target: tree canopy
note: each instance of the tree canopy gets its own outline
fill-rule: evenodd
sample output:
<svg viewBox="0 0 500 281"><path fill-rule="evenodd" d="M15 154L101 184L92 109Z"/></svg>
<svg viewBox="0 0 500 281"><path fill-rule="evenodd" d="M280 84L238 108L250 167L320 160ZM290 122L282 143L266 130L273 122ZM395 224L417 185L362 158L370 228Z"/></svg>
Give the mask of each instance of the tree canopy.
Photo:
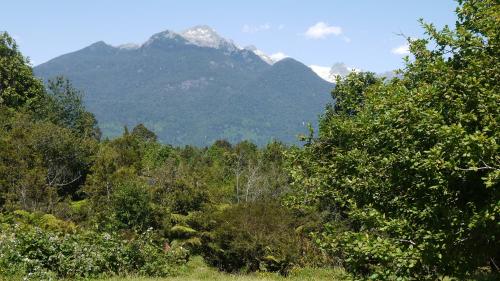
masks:
<svg viewBox="0 0 500 281"><path fill-rule="evenodd" d="M43 85L40 80L33 76L33 72L28 60L21 54L15 41L5 32L0 32L0 106L5 106L15 108L26 105L32 107L36 105L39 101L43 94Z"/></svg>
<svg viewBox="0 0 500 281"><path fill-rule="evenodd" d="M500 168L500 106L499 28L500 24L498 0L476 1L459 1L458 18L454 29L446 27L439 31L434 25L421 22L427 34L427 39L408 39L412 56L408 58L401 78L383 82L366 73L352 73L344 79L339 79L333 94L338 100L337 105L328 109L320 120L319 136L311 140L309 146L291 153L291 171L294 182L295 193L289 200L290 205L302 209L314 208L327 214L325 229L317 234L319 244L334 255L342 256L346 267L362 278L409 280L433 279L445 275L467 275L473 273L477 267L489 264L494 268L499 262Z"/></svg>

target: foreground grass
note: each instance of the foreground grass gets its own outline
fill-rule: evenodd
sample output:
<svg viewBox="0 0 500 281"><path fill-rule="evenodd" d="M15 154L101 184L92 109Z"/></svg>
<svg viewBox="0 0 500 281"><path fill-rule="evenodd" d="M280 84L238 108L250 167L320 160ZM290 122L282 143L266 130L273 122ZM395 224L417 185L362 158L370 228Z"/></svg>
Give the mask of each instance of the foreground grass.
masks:
<svg viewBox="0 0 500 281"><path fill-rule="evenodd" d="M338 281L351 280L350 275L340 268L335 269L307 268L296 269L291 271L289 276L285 277L278 275L280 274L266 273L236 274L223 273L206 265L201 257L195 257L184 267L183 267L177 275L173 277L158 278L131 276L119 276L97 279L91 279L88 281L328 281ZM478 274L475 278L471 278L463 281L493 281L500 280L497 275L485 272ZM0 275L0 281L23 281L27 279L21 277L4 279ZM439 280L448 281L458 281L459 279L445 277ZM60 281L68 281L73 279L64 279Z"/></svg>
<svg viewBox="0 0 500 281"><path fill-rule="evenodd" d="M160 278L130 277L116 277L105 279L100 279L100 281L183 281L286 281L338 281L345 280L347 277L346 273L340 269L314 269L306 268L293 270L288 277L283 277L278 274L268 273L236 274L232 274L222 273L206 265L201 258L196 257L189 262L179 275L174 277Z"/></svg>

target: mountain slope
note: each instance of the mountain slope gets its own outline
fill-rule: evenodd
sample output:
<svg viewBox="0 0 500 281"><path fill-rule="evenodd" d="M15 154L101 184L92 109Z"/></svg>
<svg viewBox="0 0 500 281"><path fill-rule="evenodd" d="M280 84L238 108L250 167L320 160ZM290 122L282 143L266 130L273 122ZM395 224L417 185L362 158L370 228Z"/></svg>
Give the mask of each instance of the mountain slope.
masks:
<svg viewBox="0 0 500 281"><path fill-rule="evenodd" d="M199 25L180 34L169 31L157 33L141 46L125 45L114 47L101 41L75 52L67 54L35 67L35 72L40 78L47 79L61 74L72 80L75 86L85 91L85 102L89 110L95 113L106 136L113 136L121 133L124 125L132 126L143 123L157 133L161 141L174 144L206 145L217 139L225 138L234 142L247 139L263 144L272 139L278 139L288 142L296 142L296 134L306 131L303 122L314 122L330 98L330 91L333 85L321 79L305 65L292 59L288 59L272 64L267 63L251 50L238 48L232 42L221 37L208 27Z"/></svg>

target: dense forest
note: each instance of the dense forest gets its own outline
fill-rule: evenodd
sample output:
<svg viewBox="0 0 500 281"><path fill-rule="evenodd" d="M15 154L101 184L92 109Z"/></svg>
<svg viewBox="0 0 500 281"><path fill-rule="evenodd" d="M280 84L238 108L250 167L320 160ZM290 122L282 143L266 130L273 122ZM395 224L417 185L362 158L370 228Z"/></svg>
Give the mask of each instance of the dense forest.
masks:
<svg viewBox="0 0 500 281"><path fill-rule="evenodd" d="M16 43L8 33L0 34L0 279L45 280L126 276L174 276L180 274L191 259L201 257L207 265L227 273L272 272L286 276L298 268L341 268L340 280L498 280L500 268L500 87L499 44L500 6L497 0L461 0L457 9L456 27L439 29L422 21L427 39L408 38L412 55L394 79L386 80L368 72L352 73L338 80L332 92L332 102L320 118L318 131L302 137L303 146L289 146L277 141L260 147L246 140L235 144L222 139L206 147L176 147L158 142L156 134L141 124L124 130L121 137L103 140L95 117L82 104L82 93L63 77L56 77L46 84L34 76L29 60L21 54Z"/></svg>

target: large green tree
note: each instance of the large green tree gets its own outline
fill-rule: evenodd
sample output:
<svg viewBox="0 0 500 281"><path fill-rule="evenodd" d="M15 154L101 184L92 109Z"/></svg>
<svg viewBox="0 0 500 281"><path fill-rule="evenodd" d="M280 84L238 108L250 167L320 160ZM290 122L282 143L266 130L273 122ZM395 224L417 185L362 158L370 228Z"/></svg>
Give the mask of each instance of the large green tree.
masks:
<svg viewBox="0 0 500 281"><path fill-rule="evenodd" d="M34 76L28 59L22 56L14 40L6 33L0 33L0 210L22 209L47 212L58 212L60 203L67 198L79 198L79 190L87 175L99 137L99 130L94 116L85 110L79 92L66 80L58 78L50 82L45 89L42 82Z"/></svg>
<svg viewBox="0 0 500 281"><path fill-rule="evenodd" d="M99 140L101 136L101 133L94 115L86 110L82 99L83 95L81 91L73 87L72 83L63 77L57 77L48 81L45 95L40 107L37 110L37 115L41 118L49 121L62 127L68 128L83 138L90 137Z"/></svg>
<svg viewBox="0 0 500 281"><path fill-rule="evenodd" d="M28 60L21 54L15 41L7 32L0 32L0 105L1 105L11 108L17 108L23 106L35 107L40 100L44 93L43 86L40 80L33 75L33 72Z"/></svg>
<svg viewBox="0 0 500 281"><path fill-rule="evenodd" d="M37 121L27 113L9 112L0 108L0 142L1 146L0 153L0 209L4 208L8 210L22 209L34 211L55 212L58 203L67 197L73 198L79 196L78 191L85 178L89 168L95 148L97 144L94 139L90 138L83 139L70 130L46 121Z"/></svg>
<svg viewBox="0 0 500 281"><path fill-rule="evenodd" d="M429 38L409 41L413 58L408 58L401 78L383 83L366 74L352 74L339 82L333 93L339 106L329 108L320 121L319 137L312 139L303 150L297 150L290 155L295 192L290 198L290 204L299 208L314 208L327 214L325 229L316 235L321 246L342 258L347 268L361 278L409 280L434 279L442 275L461 276L473 274L478 267L488 265L497 271L500 259L500 226L498 222L500 213L500 129L500 87L499 43L500 29L500 5L496 0L471 1L458 1L456 28L437 29L431 24L422 23Z"/></svg>

